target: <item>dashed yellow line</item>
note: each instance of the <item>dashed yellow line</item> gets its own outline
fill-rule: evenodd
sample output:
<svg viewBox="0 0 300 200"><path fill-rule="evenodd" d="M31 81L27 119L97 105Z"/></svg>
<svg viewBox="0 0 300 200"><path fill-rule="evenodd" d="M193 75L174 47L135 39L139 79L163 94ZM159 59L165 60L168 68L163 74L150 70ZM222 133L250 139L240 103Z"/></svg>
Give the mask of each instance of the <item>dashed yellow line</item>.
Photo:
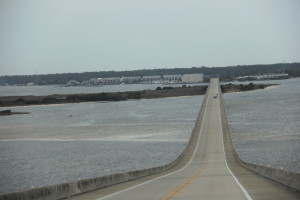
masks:
<svg viewBox="0 0 300 200"><path fill-rule="evenodd" d="M188 184L194 179L198 176L203 172L204 168L201 168L200 170L187 180L182 184L173 190L166 196L161 200L167 200L175 194L184 187Z"/></svg>

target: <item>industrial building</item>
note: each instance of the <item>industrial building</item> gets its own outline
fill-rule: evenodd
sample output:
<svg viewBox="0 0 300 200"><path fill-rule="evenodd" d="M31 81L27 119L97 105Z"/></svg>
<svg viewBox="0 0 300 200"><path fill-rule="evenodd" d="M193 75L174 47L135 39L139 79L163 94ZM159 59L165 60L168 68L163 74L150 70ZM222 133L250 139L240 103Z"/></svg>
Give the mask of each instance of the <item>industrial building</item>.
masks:
<svg viewBox="0 0 300 200"><path fill-rule="evenodd" d="M112 77L108 78L103 78L103 83L105 84L112 85L116 84L120 84L121 80L121 78L119 77Z"/></svg>
<svg viewBox="0 0 300 200"><path fill-rule="evenodd" d="M162 81L162 80L161 76L144 76L142 77L143 83L161 83Z"/></svg>
<svg viewBox="0 0 300 200"><path fill-rule="evenodd" d="M141 83L148 84L167 83L165 84L171 83L169 84L178 83L196 83L203 82L203 74L185 74L183 75L177 74L173 75L166 75L160 76L162 75L150 76L143 76L123 77L117 77L97 78L93 78L88 81L89 86L90 85L109 85L122 84L120 83L126 84L130 84Z"/></svg>
<svg viewBox="0 0 300 200"><path fill-rule="evenodd" d="M119 80L123 83L130 84L136 83L139 83L141 81L141 77L139 76L136 76L132 77L123 77Z"/></svg>
<svg viewBox="0 0 300 200"><path fill-rule="evenodd" d="M181 79L182 75L178 74L176 75L164 75L163 78L163 82L166 83L177 83L181 82Z"/></svg>
<svg viewBox="0 0 300 200"><path fill-rule="evenodd" d="M196 83L203 82L203 74L186 74L182 75L181 79L182 81L182 83Z"/></svg>
<svg viewBox="0 0 300 200"><path fill-rule="evenodd" d="M268 74L260 75L250 76L238 77L234 80L241 81L245 81L262 80L274 80L287 79L289 78L289 74L282 73L280 74Z"/></svg>

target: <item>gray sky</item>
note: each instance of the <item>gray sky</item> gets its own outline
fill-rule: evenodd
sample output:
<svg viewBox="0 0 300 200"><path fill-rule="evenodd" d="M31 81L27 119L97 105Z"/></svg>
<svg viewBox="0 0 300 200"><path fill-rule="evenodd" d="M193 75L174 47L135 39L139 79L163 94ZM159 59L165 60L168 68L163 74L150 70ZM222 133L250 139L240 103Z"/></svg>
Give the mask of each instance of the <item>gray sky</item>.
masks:
<svg viewBox="0 0 300 200"><path fill-rule="evenodd" d="M233 65L256 64L268 64L284 62L300 62L300 0L295 0L0 0L0 75L33 74L39 74L96 71L145 69L202 66L212 67Z"/></svg>

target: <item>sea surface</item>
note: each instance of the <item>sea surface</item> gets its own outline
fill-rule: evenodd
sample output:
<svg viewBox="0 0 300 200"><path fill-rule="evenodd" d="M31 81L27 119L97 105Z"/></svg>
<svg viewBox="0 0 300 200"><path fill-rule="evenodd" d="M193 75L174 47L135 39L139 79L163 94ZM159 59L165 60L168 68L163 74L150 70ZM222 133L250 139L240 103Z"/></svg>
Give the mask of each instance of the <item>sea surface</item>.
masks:
<svg viewBox="0 0 300 200"><path fill-rule="evenodd" d="M88 103L32 106L28 107L12 107L12 111L31 112L27 115L1 116L0 124L0 194L71 181L131 170L163 165L175 159L183 150L189 138L204 96L192 96L190 97L182 97L103 103ZM244 160L300 172L300 78L277 81L270 81L256 82L269 84L276 83L281 85L261 90L247 92L224 94L224 100L229 122L237 152ZM61 87L45 86L39 86L49 91L25 87L27 91L19 94L36 95L58 94L62 91ZM133 85L128 88L121 86L106 86L112 88L111 91L124 91L135 90L134 87L147 89L145 85ZM87 93L88 88L63 88L63 90L69 89L69 93ZM18 95L19 87L11 88L10 94ZM100 87L90 90L99 90L106 87ZM152 85L153 89L160 85ZM0 91L7 90L0 87Z"/></svg>
<svg viewBox="0 0 300 200"><path fill-rule="evenodd" d="M38 187L111 174L115 173L159 166L166 164L176 159L183 150L191 133L204 96L185 97L142 100L105 103L90 103L49 105L9 108L15 111L31 112L26 115L1 116L0 123L0 194L13 192Z"/></svg>
<svg viewBox="0 0 300 200"><path fill-rule="evenodd" d="M266 89L247 92L225 94L224 97L226 111L233 138L234 144L238 153L244 160L287 170L300 172L300 78L292 79L277 81L265 81L262 83L276 83L281 85L275 86Z"/></svg>
<svg viewBox="0 0 300 200"><path fill-rule="evenodd" d="M149 90L147 89L153 90L159 87L180 87L184 84L127 84L128 85L114 85L92 86L86 86L66 87L58 85L35 86L0 86L0 96L28 96L26 95L42 96L56 94L67 94L90 93L113 92L135 91L144 90ZM185 84L185 85L189 86L198 85L207 85L207 83L201 83L199 84Z"/></svg>

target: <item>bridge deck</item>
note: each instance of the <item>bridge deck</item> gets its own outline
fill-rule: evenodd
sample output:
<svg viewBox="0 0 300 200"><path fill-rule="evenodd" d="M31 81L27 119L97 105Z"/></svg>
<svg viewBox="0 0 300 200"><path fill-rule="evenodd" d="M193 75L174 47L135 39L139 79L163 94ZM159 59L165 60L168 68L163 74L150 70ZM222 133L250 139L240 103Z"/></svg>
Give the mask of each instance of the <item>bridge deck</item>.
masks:
<svg viewBox="0 0 300 200"><path fill-rule="evenodd" d="M254 173L240 166L236 163L230 163L229 168L225 155L223 141L223 134L221 118L221 109L220 93L218 79L212 79L207 94L207 100L203 102L205 106L203 115L195 128L198 133L190 145L190 147L182 161L175 167L165 172L131 181L106 188L101 189L72 197L72 199L82 199L133 200L137 199L156 200L174 200L178 199L182 200L203 199L295 199L299 199L299 192L288 188ZM218 97L213 97L216 93Z"/></svg>

